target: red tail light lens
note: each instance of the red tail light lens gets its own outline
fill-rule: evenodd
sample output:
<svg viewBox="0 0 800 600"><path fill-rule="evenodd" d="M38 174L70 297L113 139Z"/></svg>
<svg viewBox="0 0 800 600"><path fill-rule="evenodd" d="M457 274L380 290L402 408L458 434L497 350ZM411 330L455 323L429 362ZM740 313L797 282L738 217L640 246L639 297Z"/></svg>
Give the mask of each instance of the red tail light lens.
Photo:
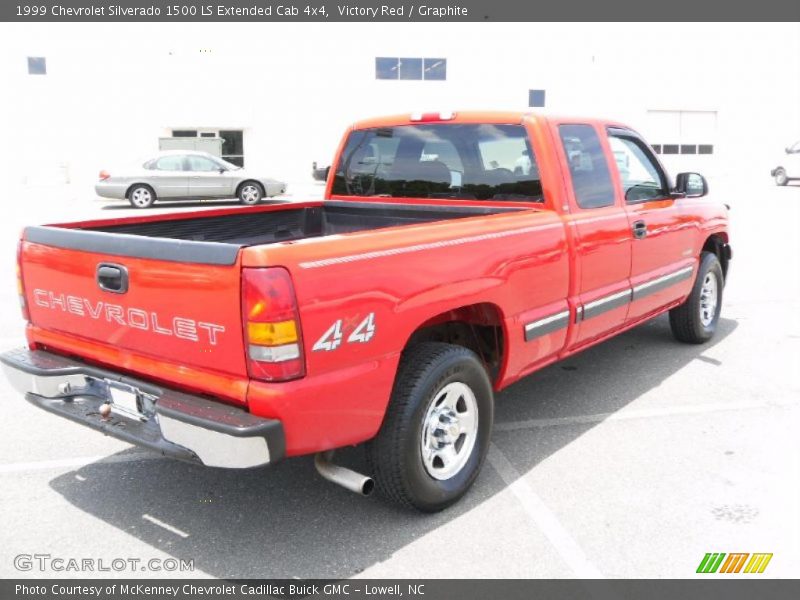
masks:
<svg viewBox="0 0 800 600"><path fill-rule="evenodd" d="M16 272L17 288L19 300L23 318L27 321L30 321L28 308L26 303L24 285L22 270L22 255L23 243L21 239L17 245L16 268Z"/></svg>
<svg viewBox="0 0 800 600"><path fill-rule="evenodd" d="M105 170L101 170L99 173L99 178L102 182L103 181L107 180L112 175Z"/></svg>
<svg viewBox="0 0 800 600"><path fill-rule="evenodd" d="M305 373L305 365L298 308L291 278L287 270L279 267L265 268L244 268L242 272L242 315L249 376L253 378L266 381L285 381L302 377Z"/></svg>

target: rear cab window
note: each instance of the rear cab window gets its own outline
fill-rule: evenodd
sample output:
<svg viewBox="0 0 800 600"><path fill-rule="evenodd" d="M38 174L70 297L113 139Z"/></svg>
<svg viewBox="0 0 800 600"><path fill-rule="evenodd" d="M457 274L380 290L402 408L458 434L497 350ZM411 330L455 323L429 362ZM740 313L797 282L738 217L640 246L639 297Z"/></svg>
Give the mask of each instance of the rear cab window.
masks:
<svg viewBox="0 0 800 600"><path fill-rule="evenodd" d="M543 202L542 186L536 161L525 127L521 125L493 124L454 124L436 123L406 125L358 130L350 133L334 173L332 194L339 196L422 198L534 202Z"/></svg>

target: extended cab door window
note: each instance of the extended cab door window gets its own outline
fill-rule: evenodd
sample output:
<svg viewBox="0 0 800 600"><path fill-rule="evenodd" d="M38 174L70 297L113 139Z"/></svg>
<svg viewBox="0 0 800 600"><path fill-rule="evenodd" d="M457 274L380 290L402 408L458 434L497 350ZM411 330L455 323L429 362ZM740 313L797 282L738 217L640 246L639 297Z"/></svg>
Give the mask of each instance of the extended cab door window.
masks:
<svg viewBox="0 0 800 600"><path fill-rule="evenodd" d="M593 126L586 124L569 124L558 127L564 152L566 156L576 202L580 208L585 209L599 208L614 205L614 192L611 178L605 154L601 145L599 137Z"/></svg>
<svg viewBox="0 0 800 600"><path fill-rule="evenodd" d="M559 124L558 131L574 200L566 218L573 223L576 236L576 269L578 296L577 331L570 346L578 347L612 331L622 325L626 317L630 292L629 280L631 255L631 232L622 203L617 201L611 173L611 164L606 145L601 141L601 132L592 124Z"/></svg>

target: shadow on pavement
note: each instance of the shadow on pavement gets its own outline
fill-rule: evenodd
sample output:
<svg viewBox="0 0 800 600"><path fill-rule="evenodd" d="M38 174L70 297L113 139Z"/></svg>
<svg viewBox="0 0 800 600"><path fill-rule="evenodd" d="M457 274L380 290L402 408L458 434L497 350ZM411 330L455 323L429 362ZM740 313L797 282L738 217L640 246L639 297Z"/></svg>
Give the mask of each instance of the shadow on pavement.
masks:
<svg viewBox="0 0 800 600"><path fill-rule="evenodd" d="M394 507L378 497L363 499L316 476L310 456L283 461L269 469L239 472L204 468L167 460L99 461L53 479L49 485L76 507L178 559L194 559L194 568L220 578L264 577L347 578L387 558L406 545L484 502L506 487L487 462L473 489L460 503L442 513L428 516ZM713 342L699 347L674 342L664 315L622 335L536 373L497 395L497 423L617 412L693 361L706 359L701 355L735 331L737 322L722 318ZM513 437L514 466L523 475L598 423L582 423L517 431ZM342 453L342 461L358 469L363 467L363 454L358 447ZM186 533L186 537L168 531L142 517L146 514ZM496 431L495 440L505 434Z"/></svg>

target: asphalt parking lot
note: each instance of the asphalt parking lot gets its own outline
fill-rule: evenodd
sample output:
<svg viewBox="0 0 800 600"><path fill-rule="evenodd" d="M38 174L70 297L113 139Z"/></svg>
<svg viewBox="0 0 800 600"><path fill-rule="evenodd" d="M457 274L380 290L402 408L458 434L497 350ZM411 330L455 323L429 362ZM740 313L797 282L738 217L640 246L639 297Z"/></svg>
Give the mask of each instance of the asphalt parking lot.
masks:
<svg viewBox="0 0 800 600"><path fill-rule="evenodd" d="M691 577L706 552L765 552L775 554L765 573L747 577L797 577L800 554L800 316L800 183L780 189L764 176L723 195L731 205L734 256L718 334L708 346L686 346L673 341L666 318L659 318L512 386L497 397L496 429L489 458L475 487L460 504L438 515L421 515L396 508L377 497L362 499L318 477L309 458L290 459L265 471L239 472L205 469L167 460L32 408L0 379L0 508L0 577L156 576L321 578L372 577ZM7 212L0 225L0 342L3 350L22 343L22 326L14 282L14 251L19 230L25 225L132 214L130 209L111 206L76 192L41 189L6 197ZM106 572L19 571L14 557L44 553L62 559L175 559L193 561L194 571L164 573L138 569ZM344 457L353 465L362 461L358 448ZM308 183L309 195L322 191Z"/></svg>

